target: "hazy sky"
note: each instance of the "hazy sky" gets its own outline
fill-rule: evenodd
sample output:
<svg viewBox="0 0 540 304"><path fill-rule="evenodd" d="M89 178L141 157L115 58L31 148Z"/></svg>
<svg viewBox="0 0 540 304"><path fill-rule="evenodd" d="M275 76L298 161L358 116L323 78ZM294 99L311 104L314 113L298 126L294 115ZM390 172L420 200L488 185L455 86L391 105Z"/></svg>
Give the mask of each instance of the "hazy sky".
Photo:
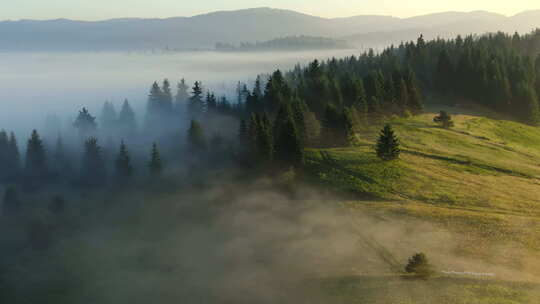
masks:
<svg viewBox="0 0 540 304"><path fill-rule="evenodd" d="M435 0L295 0L201 0L197 1L183 0L0 0L0 20L11 19L45 19L64 18L90 20L95 20L124 17L155 17L188 16L218 10L229 10L265 6L295 10L315 15L327 17L339 17L366 14L381 14L405 17L450 10L458 11L486 10L507 15L511 15L525 10L540 9L540 0L455 0L451 1Z"/></svg>

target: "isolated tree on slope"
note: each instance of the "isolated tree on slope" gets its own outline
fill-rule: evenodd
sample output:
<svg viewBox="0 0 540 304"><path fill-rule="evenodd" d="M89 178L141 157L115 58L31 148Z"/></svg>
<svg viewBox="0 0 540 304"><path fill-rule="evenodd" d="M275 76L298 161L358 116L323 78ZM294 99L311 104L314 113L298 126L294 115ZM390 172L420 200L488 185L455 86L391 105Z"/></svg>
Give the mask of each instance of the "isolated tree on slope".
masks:
<svg viewBox="0 0 540 304"><path fill-rule="evenodd" d="M452 120L451 116L445 111L440 111L440 114L433 119L434 122L440 124L443 128L448 129L454 126L454 122Z"/></svg>
<svg viewBox="0 0 540 304"><path fill-rule="evenodd" d="M383 160L387 161L395 159L399 157L400 152L399 145L399 141L395 135L394 132L388 123L382 130L376 146L376 150L377 156Z"/></svg>

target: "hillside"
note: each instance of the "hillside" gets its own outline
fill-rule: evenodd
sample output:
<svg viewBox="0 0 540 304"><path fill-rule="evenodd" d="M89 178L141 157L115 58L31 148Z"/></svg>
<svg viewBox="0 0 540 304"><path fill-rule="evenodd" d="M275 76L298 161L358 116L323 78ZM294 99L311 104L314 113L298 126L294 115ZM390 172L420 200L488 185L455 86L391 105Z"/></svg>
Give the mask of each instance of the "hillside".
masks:
<svg viewBox="0 0 540 304"><path fill-rule="evenodd" d="M40 21L34 20L4 21L0 22L0 36L2 40L0 51L85 51L157 49L168 47L174 49L212 48L216 42L235 44L275 39L281 37L306 35L334 38L343 38L364 46L386 45L399 39L415 39L420 32L430 36L448 36L458 34L481 33L500 30L509 32L520 31L525 32L539 26L539 11L527 12L510 17L484 12L458 13L450 12L402 19L388 16L374 16L370 15L331 19L308 15L293 11L267 8L256 8L234 11L223 11L189 17L178 17L163 19L144 19L128 18L89 22L63 19ZM401 33L395 38L396 33Z"/></svg>
<svg viewBox="0 0 540 304"><path fill-rule="evenodd" d="M433 124L434 111L409 119L396 119L391 122L402 143L402 155L399 161L384 163L378 160L372 149L377 136L377 127L373 128L363 134L359 134L360 142L357 147L319 150L310 150L309 166L315 181L343 191L364 194L377 200L373 203L347 203L348 208L369 208L386 209L394 212L432 220L451 229L464 233L472 232L475 237L471 241L485 243L498 241L515 242L518 246L534 250L540 249L540 241L537 234L540 224L540 133L538 128L502 119L487 118L474 111L449 107L448 111L454 114L455 127L447 131ZM476 246L479 254L490 253ZM540 268L536 265L535 272L539 274Z"/></svg>
<svg viewBox="0 0 540 304"><path fill-rule="evenodd" d="M400 248L406 244L409 251L412 246L431 253L440 269L494 273L492 278L472 279L443 277L428 283L439 292L431 293L432 298L449 303L534 303L535 294L531 285L520 285L515 282L537 282L540 275L539 255L540 207L540 133L538 128L509 121L482 109L466 109L453 107L433 106L428 113L411 118L392 119L391 122L402 144L401 160L384 163L375 156L373 148L380 126L374 126L358 135L359 143L353 148L311 149L308 159L308 179L314 184L342 193L366 196L365 201L349 200L342 203L343 208L348 211L353 222L359 221L358 233L374 236L372 250L381 250L381 260L400 261L406 258ZM432 303L422 300L423 286L419 283L417 292L406 291L410 284L398 279L373 274L368 275L337 277L321 280L338 301L346 302L359 297L390 303L399 299L406 303ZM382 236L376 236L380 231L361 224L367 214L395 228L397 222L414 222L405 234L418 229L418 238L424 238L424 243L408 236L396 243L391 241L396 232L388 232ZM452 113L455 127L449 130L442 129L431 122L436 112L442 109ZM381 290L386 288L392 291L387 298L371 289ZM426 226L417 221L430 223L433 227ZM450 237L441 231L451 232Z"/></svg>

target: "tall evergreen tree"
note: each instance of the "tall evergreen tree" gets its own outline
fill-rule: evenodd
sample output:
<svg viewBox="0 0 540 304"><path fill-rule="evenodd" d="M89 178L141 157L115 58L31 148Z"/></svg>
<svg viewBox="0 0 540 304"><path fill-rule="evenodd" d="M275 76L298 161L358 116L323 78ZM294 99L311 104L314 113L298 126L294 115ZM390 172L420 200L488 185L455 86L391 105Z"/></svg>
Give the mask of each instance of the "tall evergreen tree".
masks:
<svg viewBox="0 0 540 304"><path fill-rule="evenodd" d="M396 137L392 128L388 123L382 130L379 138L377 143L376 150L377 156L383 160L387 161L395 159L399 157L400 152L399 145L399 141L397 137Z"/></svg>
<svg viewBox="0 0 540 304"><path fill-rule="evenodd" d="M166 117L170 117L172 115L173 109L173 98L169 80L168 79L164 79L162 86L162 93L160 105L161 110L162 114Z"/></svg>
<svg viewBox="0 0 540 304"><path fill-rule="evenodd" d="M104 103L101 114L100 119L100 126L107 132L109 132L116 131L117 123L118 119L116 110L113 103L107 101L107 102Z"/></svg>
<svg viewBox="0 0 540 304"><path fill-rule="evenodd" d="M202 87L200 82L196 81L192 89L191 98L190 96L188 108L190 114L194 117L199 117L204 111L205 107L203 98L203 94Z"/></svg>
<svg viewBox="0 0 540 304"><path fill-rule="evenodd" d="M160 117L161 115L161 108L162 110L161 104L163 93L157 82L154 82L150 90L148 97L146 113L146 118L145 123L147 130L150 129L155 128L157 124L161 123Z"/></svg>
<svg viewBox="0 0 540 304"><path fill-rule="evenodd" d="M115 163L116 171L116 176L120 182L127 182L133 175L133 169L130 156L126 146L122 140L120 147Z"/></svg>
<svg viewBox="0 0 540 304"><path fill-rule="evenodd" d="M84 186L94 187L104 185L106 181L106 168L101 147L98 144L98 140L94 137L89 137L86 141L84 145L85 150L84 151L81 168L81 180Z"/></svg>
<svg viewBox="0 0 540 304"><path fill-rule="evenodd" d="M175 105L176 111L180 113L184 113L187 107L187 103L189 99L189 94L188 92L189 88L185 81L185 79L181 79L181 80L177 85L177 93L175 96Z"/></svg>
<svg viewBox="0 0 540 304"><path fill-rule="evenodd" d="M47 160L46 155L45 149L42 141L37 131L33 129L30 139L28 140L25 164L25 179L33 186L40 183L44 181L48 173L48 169L46 161Z"/></svg>
<svg viewBox="0 0 540 304"><path fill-rule="evenodd" d="M291 165L296 166L301 166L304 162L304 150L301 139L296 128L293 117L289 115L282 127L279 130L280 133L276 136L275 148L276 154L276 159L287 166Z"/></svg>
<svg viewBox="0 0 540 304"><path fill-rule="evenodd" d="M122 137L129 138L133 137L137 132L137 124L135 114L129 103L128 99L125 99L118 117L118 121L119 133Z"/></svg>
<svg viewBox="0 0 540 304"><path fill-rule="evenodd" d="M90 114L88 110L87 109L83 107L81 111L80 110L78 116L76 119L74 123L74 127L78 129L79 133L79 135L82 139L86 139L87 137L92 135L96 132L97 126L96 121L95 123L96 118Z"/></svg>
<svg viewBox="0 0 540 304"><path fill-rule="evenodd" d="M149 168L150 175L155 178L161 176L163 169L162 159L161 159L159 151L156 143L153 143L150 157Z"/></svg>
<svg viewBox="0 0 540 304"><path fill-rule="evenodd" d="M8 174L8 181L12 182L17 180L20 175L21 167L21 163L20 154L16 137L13 131L12 133L11 131L8 143L7 157L8 163L6 167L6 171Z"/></svg>

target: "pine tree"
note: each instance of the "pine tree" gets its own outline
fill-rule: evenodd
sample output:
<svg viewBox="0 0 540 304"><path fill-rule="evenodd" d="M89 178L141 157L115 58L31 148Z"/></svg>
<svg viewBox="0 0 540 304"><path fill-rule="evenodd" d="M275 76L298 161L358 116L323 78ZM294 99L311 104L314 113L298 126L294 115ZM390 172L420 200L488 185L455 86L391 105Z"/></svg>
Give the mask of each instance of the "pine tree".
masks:
<svg viewBox="0 0 540 304"><path fill-rule="evenodd" d="M203 129L198 121L192 120L191 123L190 127L188 131L188 143L192 151L202 151L206 150L207 146L207 144Z"/></svg>
<svg viewBox="0 0 540 304"><path fill-rule="evenodd" d="M123 103L122 108L119 114L118 119L119 134L124 137L129 138L133 137L137 132L137 124L134 112L130 105L128 100L126 98Z"/></svg>
<svg viewBox="0 0 540 304"><path fill-rule="evenodd" d="M6 168L8 180L12 182L17 180L20 175L21 167L21 163L20 154L17 141L14 132L11 132L8 143L7 158L8 162Z"/></svg>
<svg viewBox="0 0 540 304"><path fill-rule="evenodd" d="M103 185L106 181L106 168L102 153L102 149L98 144L98 140L94 137L90 137L84 144L85 148L81 168L81 179L84 186L94 187Z"/></svg>
<svg viewBox="0 0 540 304"><path fill-rule="evenodd" d="M175 108L178 113L184 113L187 107L186 103L188 102L189 98L189 94L188 92L189 88L184 79L180 79L182 80L177 84L177 93L175 97Z"/></svg>
<svg viewBox="0 0 540 304"><path fill-rule="evenodd" d="M163 98L163 93L157 82L154 82L150 90L150 94L148 96L146 118L145 124L147 129L154 128L156 124L160 123L161 106L162 96Z"/></svg>
<svg viewBox="0 0 540 304"><path fill-rule="evenodd" d="M95 121L95 117L91 115L87 109L83 107L83 109L79 112L78 116L73 124L75 128L77 128L79 132L79 136L83 139L85 139L95 133L96 129L97 129L97 125Z"/></svg>
<svg viewBox="0 0 540 304"><path fill-rule="evenodd" d="M100 122L101 128L102 128L107 132L117 131L116 130L116 128L118 119L116 110L113 104L108 101L104 103L101 114L100 118Z"/></svg>
<svg viewBox="0 0 540 304"><path fill-rule="evenodd" d="M376 150L377 156L383 160L387 161L395 159L399 157L400 152L399 145L399 141L395 135L394 132L388 123L381 132L379 139L377 143Z"/></svg>
<svg viewBox="0 0 540 304"><path fill-rule="evenodd" d="M436 84L439 91L445 95L450 93L454 90L455 86L453 82L455 78L454 72L454 68L447 50L443 49L440 54L438 60L436 75L437 75Z"/></svg>
<svg viewBox="0 0 540 304"><path fill-rule="evenodd" d="M287 166L291 165L296 166L301 166L304 162L304 151L301 138L300 137L297 130L292 116L289 116L283 125L280 129L280 133L277 134L275 146L276 154L276 159Z"/></svg>
<svg viewBox="0 0 540 304"><path fill-rule="evenodd" d="M201 115L204 111L205 105L204 105L202 88L200 82L196 81L192 89L192 94L189 100L189 103L188 108L189 112L193 117L197 117Z"/></svg>
<svg viewBox="0 0 540 304"><path fill-rule="evenodd" d="M47 176L48 172L45 149L42 141L37 131L33 129L30 139L28 140L25 164L25 177L33 186L36 183L41 183L42 179L43 179Z"/></svg>
<svg viewBox="0 0 540 304"><path fill-rule="evenodd" d="M133 168L131 164L131 160L126 145L122 140L119 152L115 162L116 170L116 176L121 182L125 182L129 180L133 175Z"/></svg>
<svg viewBox="0 0 540 304"><path fill-rule="evenodd" d="M17 215L20 211L21 204L19 199L17 190L13 187L8 187L5 192L3 197L2 210L2 215L7 216L12 216Z"/></svg>
<svg viewBox="0 0 540 304"><path fill-rule="evenodd" d="M452 120L451 116L445 111L440 111L440 114L433 119L434 122L440 124L442 128L448 129L454 126L454 122Z"/></svg>
<svg viewBox="0 0 540 304"><path fill-rule="evenodd" d="M160 111L164 117L171 116L172 116L173 110L173 99L171 90L170 83L168 79L164 79L162 86L162 93L160 105Z"/></svg>
<svg viewBox="0 0 540 304"><path fill-rule="evenodd" d="M149 171L151 176L155 178L161 176L163 170L163 166L159 151L156 143L153 143L152 147L150 160L149 165Z"/></svg>

